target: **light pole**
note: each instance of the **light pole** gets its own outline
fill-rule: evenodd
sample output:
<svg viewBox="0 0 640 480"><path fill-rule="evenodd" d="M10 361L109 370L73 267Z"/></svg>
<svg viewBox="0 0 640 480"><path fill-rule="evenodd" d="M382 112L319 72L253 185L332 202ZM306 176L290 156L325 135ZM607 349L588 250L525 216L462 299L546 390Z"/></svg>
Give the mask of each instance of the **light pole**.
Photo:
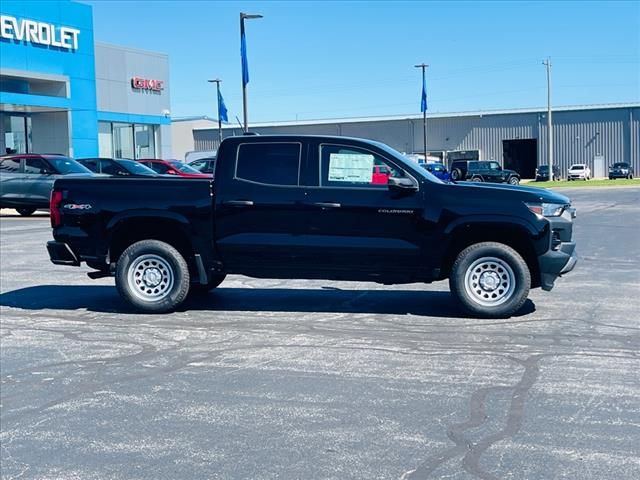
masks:
<svg viewBox="0 0 640 480"><path fill-rule="evenodd" d="M240 12L240 25L241 47L242 73L242 83L243 101L244 131L247 132L248 130L247 97L246 86L249 81L247 54L244 23L245 19L258 19L264 17L261 15L254 15Z"/></svg>
<svg viewBox="0 0 640 480"><path fill-rule="evenodd" d="M548 156L549 178L550 181L553 181L553 142L552 121L551 98L551 62L549 57L547 60L542 62L546 67L547 79L548 100L547 123L547 137Z"/></svg>
<svg viewBox="0 0 640 480"><path fill-rule="evenodd" d="M422 75L423 85L421 105L421 110L423 114L423 135L424 153L424 157L425 164L427 161L427 126L426 113L427 109L426 88L426 69L430 65L424 63L414 66L422 69Z"/></svg>
<svg viewBox="0 0 640 480"><path fill-rule="evenodd" d="M215 83L216 85L217 97L216 95L217 103L218 123L218 127L219 145L222 141L222 124L220 108L220 84L222 80L217 78L215 79L209 79L208 82L211 83Z"/></svg>

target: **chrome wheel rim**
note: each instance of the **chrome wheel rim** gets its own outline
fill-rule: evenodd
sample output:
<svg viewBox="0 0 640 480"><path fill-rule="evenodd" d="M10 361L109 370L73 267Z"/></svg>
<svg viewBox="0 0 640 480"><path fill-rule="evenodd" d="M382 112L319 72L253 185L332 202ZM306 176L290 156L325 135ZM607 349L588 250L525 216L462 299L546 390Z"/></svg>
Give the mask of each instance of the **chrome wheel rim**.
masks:
<svg viewBox="0 0 640 480"><path fill-rule="evenodd" d="M152 254L146 254L135 259L129 267L127 276L129 288L135 296L144 301L149 302L162 300L168 296L172 289L174 284L174 275L173 268L165 259L158 255Z"/></svg>
<svg viewBox="0 0 640 480"><path fill-rule="evenodd" d="M466 292L474 302L487 307L494 307L505 303L513 296L516 286L515 275L512 268L504 261L495 257L482 257L471 264L466 271L464 284Z"/></svg>

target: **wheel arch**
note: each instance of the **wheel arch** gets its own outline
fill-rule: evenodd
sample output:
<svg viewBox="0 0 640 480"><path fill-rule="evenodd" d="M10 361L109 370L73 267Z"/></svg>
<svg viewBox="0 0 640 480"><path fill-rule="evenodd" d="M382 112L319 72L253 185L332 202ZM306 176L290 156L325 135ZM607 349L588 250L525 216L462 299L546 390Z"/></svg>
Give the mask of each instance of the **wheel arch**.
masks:
<svg viewBox="0 0 640 480"><path fill-rule="evenodd" d="M540 232L536 231L531 225L518 218L510 218L499 221L491 220L461 220L449 226L445 232L448 241L445 249L440 268L440 278L447 278L450 274L453 263L460 252L469 246L477 243L490 241L504 244L511 247L519 253L527 264L531 274L532 288L540 286L540 272L537 255L535 249L534 240L540 236Z"/></svg>
<svg viewBox="0 0 640 480"><path fill-rule="evenodd" d="M196 252L189 233L190 226L186 218L172 212L136 212L132 211L125 215L113 218L107 226L108 238L108 257L110 262L116 262L127 247L141 240L158 240L170 244L179 251L190 265L193 256Z"/></svg>

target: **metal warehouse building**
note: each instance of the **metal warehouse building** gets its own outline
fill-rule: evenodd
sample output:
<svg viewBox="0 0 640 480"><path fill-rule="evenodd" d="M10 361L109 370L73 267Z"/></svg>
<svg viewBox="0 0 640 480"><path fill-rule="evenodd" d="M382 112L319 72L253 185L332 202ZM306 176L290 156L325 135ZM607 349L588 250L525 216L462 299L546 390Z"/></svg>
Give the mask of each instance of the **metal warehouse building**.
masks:
<svg viewBox="0 0 640 480"><path fill-rule="evenodd" d="M534 178L536 165L547 164L547 129L546 108L510 110L428 115L427 124L428 134L427 143L429 152L449 162L455 159L498 160L504 167L518 170L523 178ZM595 177L604 177L610 164L625 161L633 164L636 172L640 172L640 103L560 107L553 109L554 164L560 167L563 177L572 163L588 163ZM321 134L370 138L383 142L402 152L420 154L423 150L422 115L268 123L251 125L249 130L261 134ZM216 150L218 143L217 121L201 118L174 119L172 124L174 151L179 156L184 156L189 150L204 151ZM223 137L242 134L239 127L223 126Z"/></svg>

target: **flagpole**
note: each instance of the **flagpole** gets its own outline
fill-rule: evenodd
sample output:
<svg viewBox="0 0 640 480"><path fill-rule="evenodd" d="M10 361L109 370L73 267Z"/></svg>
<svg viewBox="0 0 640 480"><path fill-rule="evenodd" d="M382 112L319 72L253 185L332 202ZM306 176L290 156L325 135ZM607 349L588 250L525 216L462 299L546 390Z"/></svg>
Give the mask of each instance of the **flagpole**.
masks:
<svg viewBox="0 0 640 480"><path fill-rule="evenodd" d="M423 138L424 154L424 158L425 164L427 161L427 128L426 109L427 111L426 101L423 100L424 106L421 105L421 109L423 114ZM430 65L424 63L414 66L422 69L423 90L423 95L426 96L426 92L425 88L426 82L426 68Z"/></svg>
<svg viewBox="0 0 640 480"><path fill-rule="evenodd" d="M240 25L241 47L242 73L242 83L243 105L244 132L248 132L247 93L246 86L248 82L248 66L246 48L246 44L244 20L247 19L253 19L262 18L262 15L253 15L240 12Z"/></svg>
<svg viewBox="0 0 640 480"><path fill-rule="evenodd" d="M221 80L216 78L217 79L211 79L207 81L210 83L216 83L216 88L217 94L216 98L217 102L218 126L219 145L222 141L222 124L220 108L220 86Z"/></svg>

